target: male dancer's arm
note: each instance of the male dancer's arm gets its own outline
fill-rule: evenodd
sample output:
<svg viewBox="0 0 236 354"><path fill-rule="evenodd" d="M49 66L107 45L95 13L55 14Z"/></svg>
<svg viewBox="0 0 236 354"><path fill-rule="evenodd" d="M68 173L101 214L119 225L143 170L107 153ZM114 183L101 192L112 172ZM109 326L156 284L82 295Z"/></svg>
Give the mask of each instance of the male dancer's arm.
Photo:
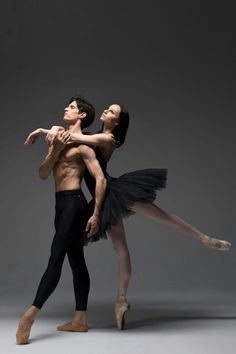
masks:
<svg viewBox="0 0 236 354"><path fill-rule="evenodd" d="M24 145L34 144L37 139L42 135L45 135L47 138L47 144L51 146L59 132L65 131L65 128L61 126L54 126L50 129L39 128L31 132L27 137L24 143ZM50 142L50 144L48 143Z"/></svg>
<svg viewBox="0 0 236 354"><path fill-rule="evenodd" d="M65 134L62 138L62 133L54 143L54 145L50 146L48 150L48 153L41 164L39 170L39 177L46 180L53 170L55 164L59 158L59 156L61 152L65 147L69 139L69 134Z"/></svg>
<svg viewBox="0 0 236 354"><path fill-rule="evenodd" d="M95 192L95 204L93 213L88 222L86 228L87 233L88 231L88 238L94 234L98 231L99 227L99 220L103 202L105 195L107 183L102 170L98 161L97 161L95 153L93 149L85 145L80 145L78 148L79 153L91 175L95 178L96 183Z"/></svg>

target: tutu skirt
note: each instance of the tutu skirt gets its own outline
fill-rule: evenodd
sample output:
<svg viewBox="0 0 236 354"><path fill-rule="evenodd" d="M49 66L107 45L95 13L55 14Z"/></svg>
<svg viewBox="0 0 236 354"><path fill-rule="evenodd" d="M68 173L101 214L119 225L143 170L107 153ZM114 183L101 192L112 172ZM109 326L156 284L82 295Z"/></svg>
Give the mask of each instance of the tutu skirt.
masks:
<svg viewBox="0 0 236 354"><path fill-rule="evenodd" d="M90 241L96 241L100 239L107 239L106 232L107 228L112 225L115 225L120 217L125 218L135 213L130 209L134 203L139 201L146 202L152 202L155 200L157 191L161 190L166 187L167 175L167 169L149 168L151 169L143 169L124 174L117 178L106 175L107 181L107 188L100 219L100 227L99 232L88 239L86 234L83 238L84 245L85 244ZM88 211L89 215L92 215L94 207L94 199L88 204Z"/></svg>

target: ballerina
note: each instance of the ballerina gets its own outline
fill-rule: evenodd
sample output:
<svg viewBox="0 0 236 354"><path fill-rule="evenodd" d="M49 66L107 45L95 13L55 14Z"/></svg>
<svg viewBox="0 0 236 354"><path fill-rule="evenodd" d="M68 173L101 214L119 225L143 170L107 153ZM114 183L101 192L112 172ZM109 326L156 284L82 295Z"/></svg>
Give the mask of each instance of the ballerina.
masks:
<svg viewBox="0 0 236 354"><path fill-rule="evenodd" d="M129 123L129 114L125 108L120 104L111 104L102 114L100 118L103 124L100 132L92 135L82 134L76 134L71 130L68 144L72 143L87 144L95 147L96 156L108 181L108 190L105 198L101 220L100 232L96 235L97 239L93 237L89 240L91 241L101 238L106 238L106 231L111 239L118 258L119 282L115 310L116 320L118 329L124 329L125 314L130 306L126 299L127 290L131 275L131 262L122 218L138 212L152 219L157 222L169 226L182 233L193 237L203 245L219 251L228 251L231 246L230 242L224 240L220 240L209 236L200 231L184 220L176 215L168 213L153 202L156 196L156 191L165 188L167 173L167 169L147 169L136 171L122 175L117 179L109 176L106 170L106 166L116 148L118 148L124 143ZM30 133L25 142L26 145L35 142L40 135L46 135L46 140L49 145L54 144L59 133L68 134L64 127L54 126L50 130L40 128ZM94 195L94 181L88 172L84 176L85 180L92 195Z"/></svg>

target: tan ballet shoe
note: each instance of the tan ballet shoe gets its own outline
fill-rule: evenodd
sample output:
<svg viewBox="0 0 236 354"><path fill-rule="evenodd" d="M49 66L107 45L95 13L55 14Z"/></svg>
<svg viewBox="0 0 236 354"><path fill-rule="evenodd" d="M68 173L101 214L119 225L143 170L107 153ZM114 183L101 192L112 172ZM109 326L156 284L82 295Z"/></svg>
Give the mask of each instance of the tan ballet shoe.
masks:
<svg viewBox="0 0 236 354"><path fill-rule="evenodd" d="M34 322L34 320L30 320L27 316L23 315L20 319L18 327L16 333L16 342L18 345L27 344L29 343L29 339L31 328ZM23 328L25 327L23 323L21 322L25 322L26 321L31 324L30 325L29 328Z"/></svg>
<svg viewBox="0 0 236 354"><path fill-rule="evenodd" d="M62 331L79 332L86 332L88 331L88 327L87 324L84 324L76 322L70 322L63 325L58 326L57 329L58 331Z"/></svg>
<svg viewBox="0 0 236 354"><path fill-rule="evenodd" d="M215 250L222 251L229 251L231 247L231 243L227 241L223 240L221 240L209 237L205 235L200 238L200 242L205 246Z"/></svg>
<svg viewBox="0 0 236 354"><path fill-rule="evenodd" d="M116 301L115 306L115 313L117 326L119 330L124 330L125 326L125 314L130 308L130 304L124 299L120 299Z"/></svg>

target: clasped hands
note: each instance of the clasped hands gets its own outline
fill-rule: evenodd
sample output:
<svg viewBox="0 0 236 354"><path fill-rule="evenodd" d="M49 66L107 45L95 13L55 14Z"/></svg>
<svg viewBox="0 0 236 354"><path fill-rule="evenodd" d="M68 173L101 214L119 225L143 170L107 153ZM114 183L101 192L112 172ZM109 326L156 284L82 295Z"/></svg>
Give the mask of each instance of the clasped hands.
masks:
<svg viewBox="0 0 236 354"><path fill-rule="evenodd" d="M41 135L46 133L46 139L45 139L48 146L55 146L55 148L62 148L71 143L72 143L71 138L71 132L70 132L62 127L57 126L53 126L50 130L47 130L39 128L30 133L26 139L24 143L24 145L34 144L35 142L39 137Z"/></svg>
<svg viewBox="0 0 236 354"><path fill-rule="evenodd" d="M37 139L38 139L40 135L45 134L46 134L46 142L48 146L52 146L57 150L63 150L65 146L70 144L74 142L71 139L71 132L70 132L62 127L57 126L53 126L50 130L47 130L39 128L30 133L26 139L24 143L24 145L34 144ZM98 215L93 214L89 219L87 223L86 228L87 237L89 238L98 232L100 223L100 220Z"/></svg>
<svg viewBox="0 0 236 354"><path fill-rule="evenodd" d="M57 133L58 134L52 137L54 138L52 138L49 136L48 140L46 136L46 141L49 146L53 146L53 148L57 151L62 151L70 142L71 133L70 132L65 130L66 131L61 131Z"/></svg>
<svg viewBox="0 0 236 354"><path fill-rule="evenodd" d="M47 134L45 139L48 146L51 146L55 144L57 140L58 141L63 144L66 145L68 141L69 142L71 134L71 133L63 128L64 127L53 126Z"/></svg>

